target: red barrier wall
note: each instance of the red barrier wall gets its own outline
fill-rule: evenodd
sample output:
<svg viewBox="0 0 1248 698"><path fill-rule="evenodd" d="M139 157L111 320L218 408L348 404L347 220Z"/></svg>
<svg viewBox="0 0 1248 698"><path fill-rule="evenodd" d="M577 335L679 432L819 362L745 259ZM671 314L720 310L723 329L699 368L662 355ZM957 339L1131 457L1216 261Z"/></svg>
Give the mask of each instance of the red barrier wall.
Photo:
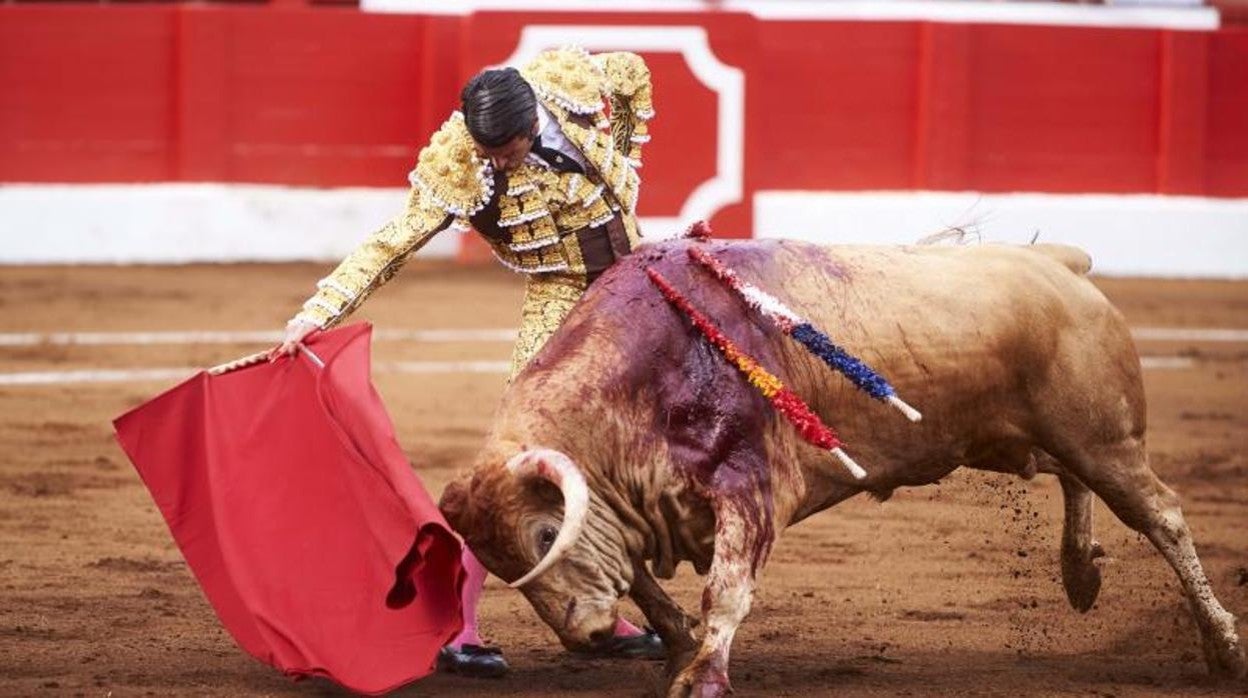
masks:
<svg viewBox="0 0 1248 698"><path fill-rule="evenodd" d="M483 64L509 56L525 22L705 26L716 58L745 72L744 202L720 213L748 230L751 192L776 189L837 190L892 189L1193 194L1224 197L1248 196L1248 29L1212 32L891 22L767 21L729 13L681 15L482 13L460 17L371 15L349 8L166 6L0 6L0 182L224 181L324 186L402 186L417 150L456 103L460 83ZM677 53L652 53L658 117L648 151L643 215L675 215L692 188L715 172L716 95L695 79Z"/></svg>
<svg viewBox="0 0 1248 698"><path fill-rule="evenodd" d="M172 8L103 7L52 8L7 6L0 8L0 181L90 182L161 180L173 178L170 161L174 140L173 90L176 76L173 12Z"/></svg>

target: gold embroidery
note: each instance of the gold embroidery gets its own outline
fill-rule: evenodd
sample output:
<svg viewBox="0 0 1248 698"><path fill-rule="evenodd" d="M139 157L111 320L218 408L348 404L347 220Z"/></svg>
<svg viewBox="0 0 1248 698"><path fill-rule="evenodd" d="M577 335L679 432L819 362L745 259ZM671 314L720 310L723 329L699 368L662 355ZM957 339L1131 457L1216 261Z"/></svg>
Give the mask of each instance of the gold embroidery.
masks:
<svg viewBox="0 0 1248 698"><path fill-rule="evenodd" d="M649 139L646 121L653 116L649 71L639 56L627 53L591 55L577 48L545 51L521 71L574 146L580 150L588 162L587 175L560 173L527 162L508 176L507 190L499 195L500 225L510 233L511 243L490 242L501 263L519 272L571 278L586 273L577 237L569 234L609 219L617 205L623 208L625 230L634 248L640 242L634 212L641 184L637 171L642 147ZM456 112L444 123L421 152L409 178L412 185L406 210L371 236L318 285L317 293L307 302L297 318L325 327L339 322L399 269L409 256L448 225L467 230L469 218L484 208L493 196L494 173L489 163L478 156L461 114ZM591 128L571 120L572 114L588 117Z"/></svg>
<svg viewBox="0 0 1248 698"><path fill-rule="evenodd" d="M646 122L654 116L650 71L642 59L635 54L623 52L598 54L593 58L601 68L607 82L607 93L611 108L611 130L616 149L640 166L641 160L641 146L650 139Z"/></svg>
<svg viewBox="0 0 1248 698"><path fill-rule="evenodd" d="M419 189L433 204L451 214L464 217L474 215L487 204L492 195L493 170L488 161L477 156L474 143L468 131L461 113L456 111L433 136L429 145L420 152L416 166L408 176L413 188Z"/></svg>
<svg viewBox="0 0 1248 698"><path fill-rule="evenodd" d="M358 247L327 277L317 284L318 292L305 303L297 318L324 328L334 325L361 303L375 290L395 275L406 259L452 222L452 218L440 209L429 206L423 194L418 190L412 190L409 194L408 206L404 212L390 221Z"/></svg>
<svg viewBox="0 0 1248 698"><path fill-rule="evenodd" d="M642 145L650 139L645 120L653 115L649 71L640 57L630 53L611 53L592 56L579 49L557 49L542 53L521 71L574 146L584 155L589 166L589 175L559 173L528 163L508 174L508 188L499 199L500 223L511 235L510 246L492 243L502 263L518 271L541 272L557 269L584 273L581 255L552 258L552 253L573 248L567 244L555 246L561 235L605 222L612 217L612 199L625 209L624 219L631 219L639 196L640 178L637 172ZM571 120L570 113L590 117L597 127L585 127ZM639 240L635 221L627 221L628 238L636 245ZM610 121L606 118L604 96L612 108Z"/></svg>
<svg viewBox="0 0 1248 698"><path fill-rule="evenodd" d="M537 57L521 70L522 75L544 101L553 102L560 110L582 115L591 115L603 111L604 76L597 62L583 49L571 48L560 48L541 52Z"/></svg>
<svg viewBox="0 0 1248 698"><path fill-rule="evenodd" d="M509 380L519 373L540 350L549 338L559 327L583 294L588 285L584 276L560 274L533 274L528 277L522 310L520 331L513 353Z"/></svg>

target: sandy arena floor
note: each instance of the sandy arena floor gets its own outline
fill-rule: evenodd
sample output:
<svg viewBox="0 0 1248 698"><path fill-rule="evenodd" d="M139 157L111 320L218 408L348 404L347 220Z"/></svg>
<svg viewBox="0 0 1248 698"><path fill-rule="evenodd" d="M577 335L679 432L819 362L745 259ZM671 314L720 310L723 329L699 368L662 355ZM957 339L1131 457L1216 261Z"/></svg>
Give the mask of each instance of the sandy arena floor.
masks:
<svg viewBox="0 0 1248 698"><path fill-rule="evenodd" d="M1097 536L1108 552L1100 601L1086 616L1069 609L1058 578L1062 496L1055 480L960 472L938 486L900 491L885 504L856 498L784 534L761 578L759 595L734 645L732 676L739 695L1067 695L1100 696L1248 694L1248 683L1215 684L1206 679L1195 629L1172 572L1149 544L1099 508ZM238 650L201 595L143 485L113 440L110 419L176 382L166 379L96 384L0 385L0 695L312 695L341 693L325 682L291 683ZM1248 614L1248 341L1140 341L1143 356L1180 358L1146 370L1152 467L1179 492L1213 586L1229 611ZM246 265L163 268L0 268L0 333L86 331L277 330L311 289L325 265ZM570 658L520 596L491 579L483 604L483 630L506 650L514 671L505 679L490 683L435 675L401 693L413 695L647 695L660 681L661 664ZM375 378L399 430L400 440L430 491L437 494L480 443L504 379L497 373L418 375L379 371ZM420 262L376 296L361 314L387 329L508 328L517 325L521 280L507 272ZM1248 283L1100 280L1134 327L1248 328ZM41 346L0 346L0 373L208 366L263 348L256 344ZM374 345L378 361L475 359L505 361L511 349L506 342L428 343L388 341ZM699 580L686 568L670 586L688 608L698 608Z"/></svg>

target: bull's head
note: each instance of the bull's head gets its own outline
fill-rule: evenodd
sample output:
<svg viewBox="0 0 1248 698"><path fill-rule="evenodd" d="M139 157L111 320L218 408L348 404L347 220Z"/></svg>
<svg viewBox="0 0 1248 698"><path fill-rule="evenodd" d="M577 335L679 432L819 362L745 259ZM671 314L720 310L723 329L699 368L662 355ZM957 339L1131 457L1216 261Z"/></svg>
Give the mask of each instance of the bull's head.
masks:
<svg viewBox="0 0 1248 698"><path fill-rule="evenodd" d="M440 504L441 510L487 569L521 591L568 649L590 649L610 639L618 616L616 605L632 584L632 570L618 518L591 490L581 469L564 454L547 448L522 451L505 462L480 462L474 472L446 486Z"/></svg>

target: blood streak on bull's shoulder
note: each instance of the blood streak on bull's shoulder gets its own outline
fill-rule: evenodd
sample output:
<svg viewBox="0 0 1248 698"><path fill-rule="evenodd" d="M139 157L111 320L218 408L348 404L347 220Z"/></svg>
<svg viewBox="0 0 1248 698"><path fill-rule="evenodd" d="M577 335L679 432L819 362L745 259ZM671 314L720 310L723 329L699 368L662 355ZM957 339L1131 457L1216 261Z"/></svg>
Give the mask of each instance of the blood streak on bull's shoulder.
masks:
<svg viewBox="0 0 1248 698"><path fill-rule="evenodd" d="M686 298L682 295L653 267L646 267L646 274L666 299L670 303L682 312L714 347L720 351L730 364L734 365L759 392L771 402L772 406L792 423L802 437L810 443L830 451L844 462L846 466L856 478L863 478L867 474L841 451L842 443L831 428L826 425L800 398L750 356L744 353ZM753 562L755 569L761 561L761 555L756 555Z"/></svg>
<svg viewBox="0 0 1248 698"><path fill-rule="evenodd" d="M691 270L681 244L661 249L642 250L621 260L597 282L601 292L594 294L597 307L583 309L592 312L600 325L607 318L616 318L605 331L612 335L622 356L631 357L610 369L602 386L603 393L635 395L654 404L652 429L675 472L684 476L705 505L730 498L749 521L753 563L757 566L765 560L775 535L774 477L792 477L786 469L771 469L767 452L767 433L775 426L775 415L759 392L737 377L735 368L721 359L697 333L688 333L687 326L654 289L643 270L654 263L673 275L686 275ZM698 301L727 316L730 331L744 335L753 355L774 359L775 347L756 333L754 323L739 312L729 312L738 302L716 285L706 285Z"/></svg>
<svg viewBox="0 0 1248 698"><path fill-rule="evenodd" d="M799 397L753 359L739 350L726 336L684 298L655 269L647 269L647 274L668 300L687 315L693 323L724 356L739 369L756 388L771 401L775 408L789 419L808 442L825 449L832 450L843 445L833 430L822 422Z"/></svg>

